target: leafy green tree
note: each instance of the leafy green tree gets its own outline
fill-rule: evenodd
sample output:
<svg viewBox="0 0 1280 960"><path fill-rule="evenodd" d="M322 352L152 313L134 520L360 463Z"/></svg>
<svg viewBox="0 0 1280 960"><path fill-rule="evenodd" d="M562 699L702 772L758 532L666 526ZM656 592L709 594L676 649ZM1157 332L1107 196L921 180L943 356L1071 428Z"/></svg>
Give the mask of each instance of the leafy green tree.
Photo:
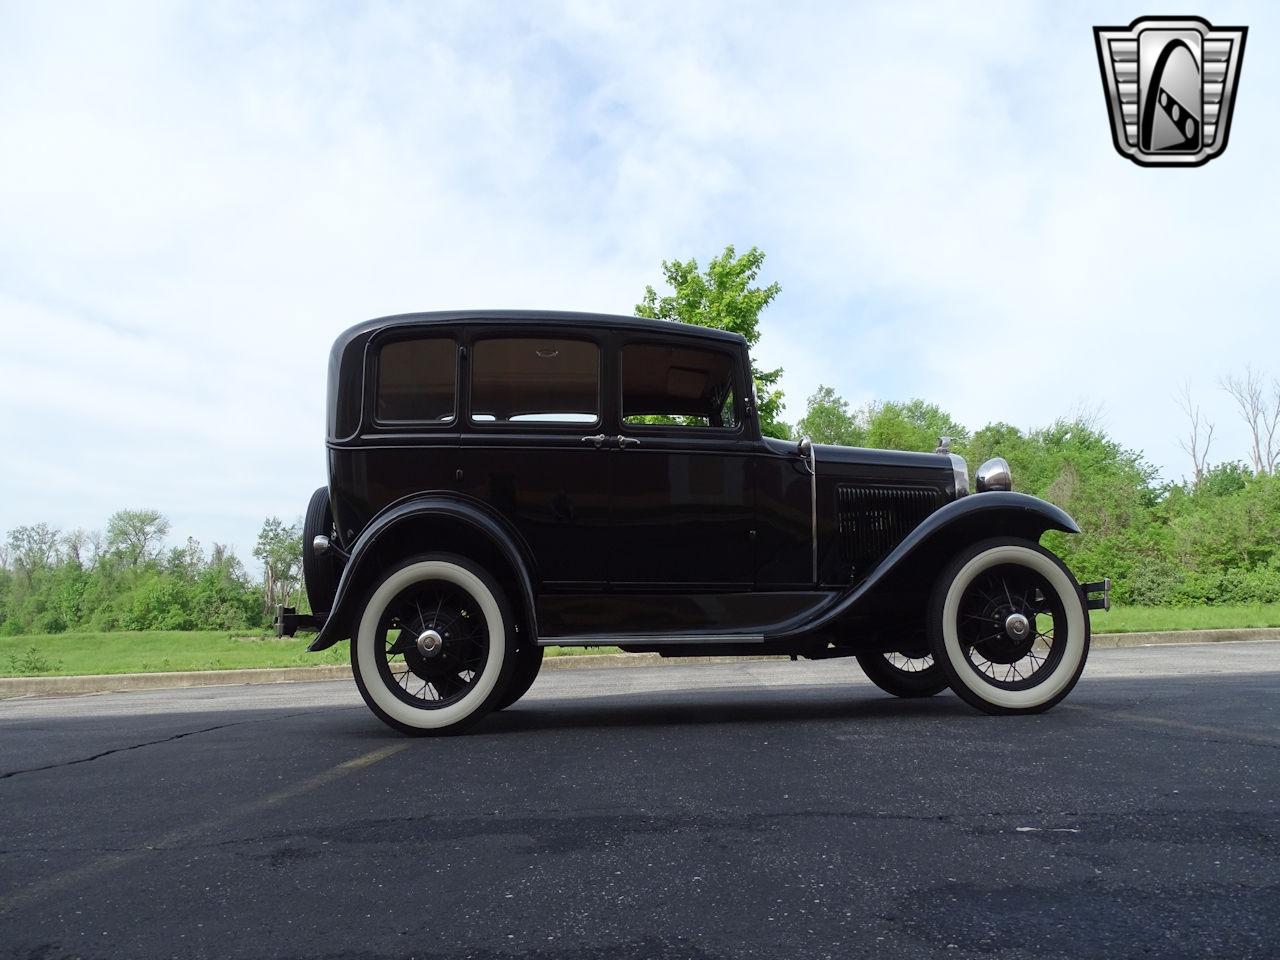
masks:
<svg viewBox="0 0 1280 960"><path fill-rule="evenodd" d="M258 612L261 603L259 590L249 579L239 561L232 556L220 563L210 562L200 573L195 583L192 598L192 611L197 622L205 629L234 629L258 622Z"/></svg>
<svg viewBox="0 0 1280 960"><path fill-rule="evenodd" d="M58 633L73 629L256 629L264 625L264 585L253 582L231 550L216 544L208 560L194 538L162 555L161 529L167 530L167 522L153 511L125 511L113 518L116 522L110 547L99 549L97 535L76 530L65 534L43 523L13 529L0 542L0 635L31 633Z"/></svg>
<svg viewBox="0 0 1280 960"><path fill-rule="evenodd" d="M167 569L185 579L194 579L205 566L205 560L204 553L199 541L192 537L188 537L186 543L180 547L175 547L170 550L166 559L165 565Z"/></svg>
<svg viewBox="0 0 1280 960"><path fill-rule="evenodd" d="M1247 464L1236 461L1230 461L1217 464L1204 471L1194 491L1198 495L1208 497L1220 497L1238 493L1246 488L1254 473Z"/></svg>
<svg viewBox="0 0 1280 960"><path fill-rule="evenodd" d="M259 535L253 554L264 564L263 616L273 615L276 605L296 606L295 597L301 587L302 561L302 532L300 523L285 525L279 518L273 516L266 519Z"/></svg>
<svg viewBox="0 0 1280 960"><path fill-rule="evenodd" d="M1159 509L1164 493L1156 484L1156 469L1138 452L1125 448L1107 436L1091 418L1083 415L1064 419L1026 434L1005 423L988 425L975 433L964 451L973 467L992 456L1003 456L1010 464L1016 489L1057 503L1076 519L1083 531L1079 536L1048 533L1044 542L1063 556L1082 580L1112 577L1117 603L1146 602L1167 594L1179 574L1169 556L1168 529Z"/></svg>
<svg viewBox="0 0 1280 960"><path fill-rule="evenodd" d="M969 431L937 406L919 399L913 399L906 402L886 402L872 405L865 411L867 444L875 448L928 452L935 450L941 436L951 437L956 448L963 447L968 441Z"/></svg>
<svg viewBox="0 0 1280 960"><path fill-rule="evenodd" d="M809 436L813 442L849 446L865 446L867 441L866 427L855 414L850 412L848 402L838 395L832 387L822 385L808 398L805 416L795 425L794 434L798 436Z"/></svg>
<svg viewBox="0 0 1280 960"><path fill-rule="evenodd" d="M44 522L31 525L20 526L8 532L7 541L8 552L17 570L23 575L29 585L37 573L51 568L59 559L59 532Z"/></svg>
<svg viewBox="0 0 1280 960"><path fill-rule="evenodd" d="M169 521L160 512L150 509L136 510L121 510L111 516L108 521L106 531L106 548L130 567L137 568L146 562L155 559L162 544L170 529Z"/></svg>
<svg viewBox="0 0 1280 960"><path fill-rule="evenodd" d="M92 548L94 535L83 529L78 528L61 535L60 544L65 559L80 568L84 568L90 559L89 552Z"/></svg>
<svg viewBox="0 0 1280 960"><path fill-rule="evenodd" d="M710 261L705 272L700 270L697 259L662 261L663 278L673 293L661 296L652 286L646 286L644 298L634 309L638 316L693 324L739 333L753 349L760 337L760 314L777 296L781 288L776 282L763 287L754 285L766 255L754 246L739 257L733 245L728 245L721 254ZM753 363L752 372L755 383L757 409L762 431L767 435L784 439L790 436L790 428L779 419L784 395L779 385L783 369L761 370Z"/></svg>

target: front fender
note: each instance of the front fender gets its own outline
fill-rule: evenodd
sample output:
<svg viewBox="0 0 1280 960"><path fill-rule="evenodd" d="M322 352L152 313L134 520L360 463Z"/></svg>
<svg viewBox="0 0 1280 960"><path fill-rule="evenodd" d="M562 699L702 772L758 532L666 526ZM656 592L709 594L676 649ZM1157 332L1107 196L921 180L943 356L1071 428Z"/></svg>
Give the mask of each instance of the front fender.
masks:
<svg viewBox="0 0 1280 960"><path fill-rule="evenodd" d="M352 547L338 585L333 606L308 651L322 651L349 637L352 618L378 561L378 547L410 524L426 520L436 520L462 526L472 534L480 537L506 561L514 573L528 617L531 635L536 636L534 594L531 575L532 563L528 550L504 522L481 503L450 493L427 495L393 504L368 523Z"/></svg>
<svg viewBox="0 0 1280 960"><path fill-rule="evenodd" d="M879 563L866 578L820 609L778 626L768 639L790 639L822 629L853 613L870 597L895 578L927 576L926 571L936 570L963 546L991 536L1008 535L1037 541L1049 529L1078 535L1080 527L1065 511L1053 504L1027 494L994 491L965 496L951 502L928 516Z"/></svg>

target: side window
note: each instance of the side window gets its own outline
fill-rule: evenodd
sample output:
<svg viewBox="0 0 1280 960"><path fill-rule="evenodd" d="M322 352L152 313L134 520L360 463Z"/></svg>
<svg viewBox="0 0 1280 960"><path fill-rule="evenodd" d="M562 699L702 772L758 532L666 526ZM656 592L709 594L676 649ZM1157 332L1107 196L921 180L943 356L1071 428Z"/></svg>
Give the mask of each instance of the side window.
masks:
<svg viewBox="0 0 1280 960"><path fill-rule="evenodd" d="M624 423L630 425L663 425L691 427L735 429L738 425L731 354L698 348L632 344L622 349L622 414Z"/></svg>
<svg viewBox="0 0 1280 960"><path fill-rule="evenodd" d="M507 423L560 423L593 424L599 420L600 349L595 343L574 339L522 337L478 340L473 346L471 369L471 419L476 422Z"/></svg>
<svg viewBox="0 0 1280 960"><path fill-rule="evenodd" d="M454 419L456 407L457 349L455 341L448 338L435 337L391 341L382 346L378 353L375 419L383 423L444 423Z"/></svg>

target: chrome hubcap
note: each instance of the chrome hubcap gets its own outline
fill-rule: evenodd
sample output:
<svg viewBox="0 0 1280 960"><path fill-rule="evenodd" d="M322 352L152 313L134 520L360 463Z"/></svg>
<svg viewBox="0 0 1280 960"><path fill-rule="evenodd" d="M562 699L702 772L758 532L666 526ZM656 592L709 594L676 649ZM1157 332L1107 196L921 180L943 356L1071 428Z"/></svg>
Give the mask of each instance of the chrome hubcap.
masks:
<svg viewBox="0 0 1280 960"><path fill-rule="evenodd" d="M435 629L428 629L420 633L416 640L416 645L420 654L425 657L432 657L437 655L441 650L443 643L441 635Z"/></svg>
<svg viewBox="0 0 1280 960"><path fill-rule="evenodd" d="M1014 640L1023 640L1030 634L1030 621L1026 616L1020 613L1012 613L1005 619L1004 628L1008 637Z"/></svg>

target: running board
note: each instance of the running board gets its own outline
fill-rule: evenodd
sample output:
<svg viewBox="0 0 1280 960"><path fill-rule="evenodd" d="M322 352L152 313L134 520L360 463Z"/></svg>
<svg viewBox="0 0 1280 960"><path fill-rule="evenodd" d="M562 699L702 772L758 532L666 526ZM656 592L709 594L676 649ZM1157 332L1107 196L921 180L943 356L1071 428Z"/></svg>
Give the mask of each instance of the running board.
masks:
<svg viewBox="0 0 1280 960"><path fill-rule="evenodd" d="M705 644L749 643L763 643L765 638L763 634L720 634L718 635L595 635L543 636L538 638L537 645L542 647L551 646L670 646Z"/></svg>

